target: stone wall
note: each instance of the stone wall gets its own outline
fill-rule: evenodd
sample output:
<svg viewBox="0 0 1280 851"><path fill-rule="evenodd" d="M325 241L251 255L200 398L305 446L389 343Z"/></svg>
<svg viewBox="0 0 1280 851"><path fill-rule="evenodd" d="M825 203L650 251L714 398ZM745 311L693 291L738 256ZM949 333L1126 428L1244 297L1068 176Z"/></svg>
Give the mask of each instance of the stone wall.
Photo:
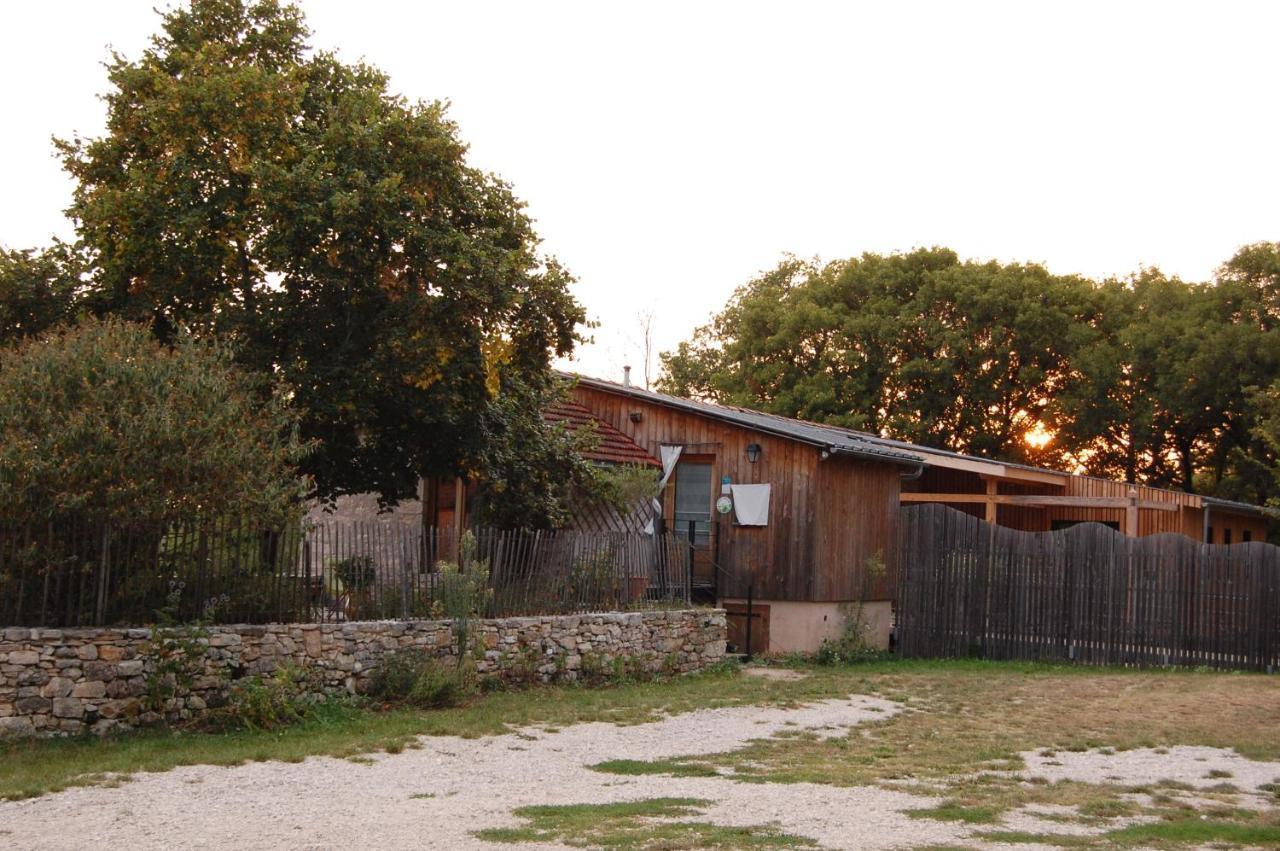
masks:
<svg viewBox="0 0 1280 851"><path fill-rule="evenodd" d="M156 711L148 711L144 699L155 671L151 629L51 629L5 628L0 631L0 735L100 733L162 722L180 722L197 718L224 699L230 682L248 676L270 673L289 661L312 671L323 692L359 693L383 654L405 648L417 648L439 658L454 659L455 649L450 621L379 621L335 624L242 625L210 627L201 639L203 673L188 692L169 700ZM723 659L727 627L723 610L683 610L499 619L475 622L483 655L474 662L481 677L512 675L572 681L590 667L608 668L618 659L652 672L692 673Z"/></svg>

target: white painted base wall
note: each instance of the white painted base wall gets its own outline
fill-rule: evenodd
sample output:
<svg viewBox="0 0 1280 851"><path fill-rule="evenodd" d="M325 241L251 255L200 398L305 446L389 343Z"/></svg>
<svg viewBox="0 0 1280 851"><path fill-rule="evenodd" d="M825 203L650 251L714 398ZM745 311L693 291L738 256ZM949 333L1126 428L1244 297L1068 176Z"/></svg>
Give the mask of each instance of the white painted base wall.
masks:
<svg viewBox="0 0 1280 851"><path fill-rule="evenodd" d="M765 600L754 600L753 604L769 606L770 628L769 653L812 653L817 651L825 639L837 640L843 632L847 618L855 616L857 604L853 602L808 602ZM867 634L872 644L879 649L887 649L892 621L891 601L869 601L862 604L862 619L868 625ZM745 598L724 598L723 603L745 605Z"/></svg>

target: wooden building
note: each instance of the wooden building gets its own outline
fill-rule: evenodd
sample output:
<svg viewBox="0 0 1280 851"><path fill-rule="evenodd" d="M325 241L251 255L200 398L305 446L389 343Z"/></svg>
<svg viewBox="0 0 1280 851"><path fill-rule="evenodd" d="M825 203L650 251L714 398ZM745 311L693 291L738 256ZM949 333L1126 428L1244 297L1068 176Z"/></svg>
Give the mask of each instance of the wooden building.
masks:
<svg viewBox="0 0 1280 851"><path fill-rule="evenodd" d="M922 471L921 457L909 451L881 445L847 431L743 409L706 404L594 379L579 377L572 398L652 454L673 463L662 496L662 518L668 528L693 533L695 583L730 612L731 644L745 645L745 603L749 592L753 599L753 651L810 651L841 632L849 605L865 599L864 612L879 642L888 642L896 549L896 521L902 478ZM770 485L765 525L745 525L733 504L725 514L717 510L717 503L743 485Z"/></svg>
<svg viewBox="0 0 1280 851"><path fill-rule="evenodd" d="M739 408L697 402L580 376L572 392L575 402L649 453L672 465L662 496L662 518L666 525L694 537L696 582L730 612L731 642L741 644L744 631L743 605L750 590L755 610L753 650L810 651L840 631L850 608L860 600L876 641L887 642L896 564L896 521L900 503L941 502L1001 525L1031 531L1050 531L1081 522L1101 522L1133 536L1173 532L1218 544L1266 539L1268 510L1196 495L981 459ZM734 504L723 515L716 510L720 496L733 496L737 485L770 484L766 525L741 524Z"/></svg>
<svg viewBox="0 0 1280 851"><path fill-rule="evenodd" d="M603 464L639 464L660 471L664 483L656 511L645 503L624 514L596 505L582 505L574 512L576 529L640 532L660 524L693 540L693 582L700 598L728 609L732 645L745 645L747 597L752 598L752 650L814 652L825 638L837 638L854 606L861 612L874 642L888 644L897 571L897 522L900 504L941 502L997 524L1029 531L1050 531L1081 522L1101 522L1133 536L1172 532L1223 545L1267 538L1268 510L1191 494L982 459L740 408L697 402L593 378L575 377L570 400L547 411L546 418L573 430L590 426L601 439L587 459ZM396 511L420 518L424 525L460 531L468 525L477 486L452 479L423 482L421 500L403 504ZM376 510L376 499L358 496L339 500L339 515Z"/></svg>

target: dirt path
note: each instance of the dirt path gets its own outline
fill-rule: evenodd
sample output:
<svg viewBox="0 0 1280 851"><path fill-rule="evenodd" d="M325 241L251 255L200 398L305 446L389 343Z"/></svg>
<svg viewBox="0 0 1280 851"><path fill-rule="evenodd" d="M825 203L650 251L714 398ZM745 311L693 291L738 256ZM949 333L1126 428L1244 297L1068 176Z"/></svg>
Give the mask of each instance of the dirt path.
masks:
<svg viewBox="0 0 1280 851"><path fill-rule="evenodd" d="M604 803L667 796L706 798L716 802L701 819L725 825L773 824L833 848L887 848L955 841L963 831L954 825L908 819L901 810L932 805L935 801L877 788L842 789L808 784L744 784L721 779L608 775L588 770L585 766L609 759L645 759L722 752L786 729L808 728L822 735L844 735L850 725L892 714L897 705L872 698L856 697L791 709L748 707L691 712L649 724L621 727L601 723L583 724L552 733L535 731L471 740L449 737L423 738L423 749L375 757L372 765L317 757L298 764L258 763L232 768L197 766L141 776L117 788L80 788L28 801L0 803L0 825L13 832L3 838L15 848L61 849L97 847L162 848L494 848L471 835L476 829L518 825L511 810L527 804Z"/></svg>

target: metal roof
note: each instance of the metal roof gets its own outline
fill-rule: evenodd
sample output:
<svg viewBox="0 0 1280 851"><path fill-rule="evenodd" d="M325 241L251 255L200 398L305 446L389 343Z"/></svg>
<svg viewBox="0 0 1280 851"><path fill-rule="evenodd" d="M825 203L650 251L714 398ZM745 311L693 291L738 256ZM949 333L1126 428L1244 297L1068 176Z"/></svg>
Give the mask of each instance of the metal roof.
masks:
<svg viewBox="0 0 1280 851"><path fill-rule="evenodd" d="M812 445L835 454L842 454L860 458L914 466L921 466L926 460L920 455L889 446L847 430L788 418L744 408L694 401L636 387L584 376L572 375L575 380L583 386L629 396L675 409L728 422L746 428Z"/></svg>

